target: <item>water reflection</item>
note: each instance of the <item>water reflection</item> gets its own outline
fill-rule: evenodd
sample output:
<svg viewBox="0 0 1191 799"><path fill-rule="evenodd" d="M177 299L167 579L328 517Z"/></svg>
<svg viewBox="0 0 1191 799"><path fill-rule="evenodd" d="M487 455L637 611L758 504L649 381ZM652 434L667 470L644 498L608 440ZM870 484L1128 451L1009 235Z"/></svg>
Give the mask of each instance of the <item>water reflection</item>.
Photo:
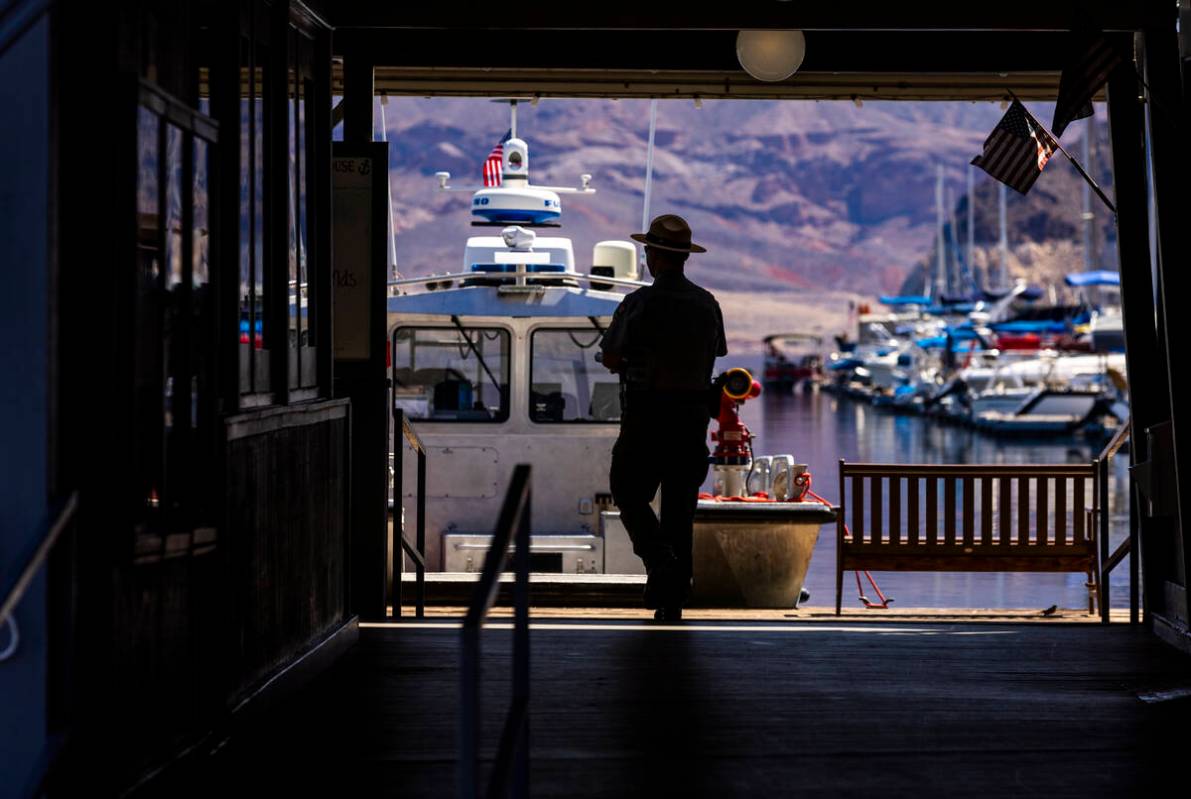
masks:
<svg viewBox="0 0 1191 799"><path fill-rule="evenodd" d="M761 401L745 404L744 419L757 435L757 454L789 453L811 470L814 490L830 501L839 501L838 460L885 463L1000 464L1089 463L1098 453L1100 444L1073 437L1045 440L996 438L959 426L946 425L915 416L902 416L828 394L795 394L791 396L762 395ZM894 607L1045 608L1055 604L1065 608L1086 608L1088 595L1083 574L881 573L874 575L885 594L896 599ZM834 605L835 563L834 529L823 527L806 582L813 606ZM1128 455L1122 452L1114 461L1109 481L1111 525L1110 548L1128 535ZM1111 606L1128 607L1127 563L1122 563L1113 573ZM858 607L854 578L848 573L844 583L844 607Z"/></svg>

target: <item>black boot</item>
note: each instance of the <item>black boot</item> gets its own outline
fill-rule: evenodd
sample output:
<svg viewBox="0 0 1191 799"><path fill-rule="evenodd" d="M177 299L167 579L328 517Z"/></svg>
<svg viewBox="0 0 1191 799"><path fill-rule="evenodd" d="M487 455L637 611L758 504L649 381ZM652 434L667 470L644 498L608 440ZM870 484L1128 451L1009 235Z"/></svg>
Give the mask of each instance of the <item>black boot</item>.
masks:
<svg viewBox="0 0 1191 799"><path fill-rule="evenodd" d="M656 610L654 616L654 620L665 622L677 622L682 620L682 606L667 606Z"/></svg>
<svg viewBox="0 0 1191 799"><path fill-rule="evenodd" d="M644 606L648 609L659 609L668 603L672 603L673 587L677 577L677 559L671 550L665 549L657 554L647 565L648 576L643 595Z"/></svg>

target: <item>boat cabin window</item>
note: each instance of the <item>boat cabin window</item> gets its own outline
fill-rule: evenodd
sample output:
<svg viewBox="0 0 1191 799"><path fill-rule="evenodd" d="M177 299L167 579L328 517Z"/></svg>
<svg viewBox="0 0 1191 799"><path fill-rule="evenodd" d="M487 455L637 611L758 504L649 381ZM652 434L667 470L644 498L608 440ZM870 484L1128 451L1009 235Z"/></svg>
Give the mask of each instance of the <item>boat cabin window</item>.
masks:
<svg viewBox="0 0 1191 799"><path fill-rule="evenodd" d="M601 336L601 332L589 326L575 329L537 329L531 335L530 401L529 410L531 421L541 423L618 422L620 417L619 379L594 359Z"/></svg>
<svg viewBox="0 0 1191 799"><path fill-rule="evenodd" d="M502 422L508 418L509 392L510 336L508 331L494 328L405 327L395 330L393 341L394 406L404 411L411 419L439 422Z"/></svg>

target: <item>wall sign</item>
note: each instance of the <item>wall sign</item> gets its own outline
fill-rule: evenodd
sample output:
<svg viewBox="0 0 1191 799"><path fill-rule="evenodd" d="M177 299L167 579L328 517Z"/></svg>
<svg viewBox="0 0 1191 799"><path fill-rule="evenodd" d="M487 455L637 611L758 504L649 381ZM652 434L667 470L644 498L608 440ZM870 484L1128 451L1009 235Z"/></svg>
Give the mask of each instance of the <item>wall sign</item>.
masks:
<svg viewBox="0 0 1191 799"><path fill-rule="evenodd" d="M336 157L332 159L334 220L333 233L334 250L333 263L334 357L339 360L368 360L371 356L371 339L372 245L374 202L374 176L373 159L365 157Z"/></svg>

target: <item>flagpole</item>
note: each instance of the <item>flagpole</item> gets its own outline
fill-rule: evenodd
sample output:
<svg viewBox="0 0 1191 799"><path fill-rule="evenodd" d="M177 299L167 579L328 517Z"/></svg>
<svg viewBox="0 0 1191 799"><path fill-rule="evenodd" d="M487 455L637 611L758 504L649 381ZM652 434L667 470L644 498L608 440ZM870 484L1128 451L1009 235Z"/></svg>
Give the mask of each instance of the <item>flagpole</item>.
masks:
<svg viewBox="0 0 1191 799"><path fill-rule="evenodd" d="M973 290L978 288L975 284L975 272L973 264L974 244L974 189L973 166L968 163L966 176L967 184L967 242L965 258L965 263L969 276L973 281Z"/></svg>
<svg viewBox="0 0 1191 799"><path fill-rule="evenodd" d="M1111 212L1115 215L1117 212L1114 204L1109 199L1101 188L1087 172L1079 162L1074 158L1059 144L1057 139L1054 139L1058 148L1066 157Z"/></svg>
<svg viewBox="0 0 1191 799"><path fill-rule="evenodd" d="M1056 147L1067 159L1114 215L1117 213L1115 206L1096 182L1076 159L1062 146L1057 137L1042 125L1033 115L1029 115L1050 137ZM1020 99L1009 89L1008 94L1016 101L1020 103Z"/></svg>

